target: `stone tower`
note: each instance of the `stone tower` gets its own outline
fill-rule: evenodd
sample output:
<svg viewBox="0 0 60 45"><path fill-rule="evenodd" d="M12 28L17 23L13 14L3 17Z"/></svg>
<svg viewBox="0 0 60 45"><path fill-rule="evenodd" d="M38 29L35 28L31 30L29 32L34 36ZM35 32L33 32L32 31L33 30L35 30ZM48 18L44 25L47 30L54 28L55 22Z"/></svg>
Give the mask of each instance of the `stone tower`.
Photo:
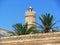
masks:
<svg viewBox="0 0 60 45"><path fill-rule="evenodd" d="M28 24L28 28L30 28L30 27L35 25L36 27L36 14L32 7L30 6L25 14L25 22L29 23Z"/></svg>

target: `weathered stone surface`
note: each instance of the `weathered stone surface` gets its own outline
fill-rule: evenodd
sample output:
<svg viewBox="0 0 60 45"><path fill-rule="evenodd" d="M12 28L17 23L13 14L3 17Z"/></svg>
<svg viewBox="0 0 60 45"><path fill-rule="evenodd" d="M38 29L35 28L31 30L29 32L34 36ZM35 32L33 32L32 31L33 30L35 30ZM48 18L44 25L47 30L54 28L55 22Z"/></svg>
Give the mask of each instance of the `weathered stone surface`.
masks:
<svg viewBox="0 0 60 45"><path fill-rule="evenodd" d="M0 45L60 45L60 32L56 32L52 33L49 33L37 34L24 35L16 36L4 37L0 38Z"/></svg>

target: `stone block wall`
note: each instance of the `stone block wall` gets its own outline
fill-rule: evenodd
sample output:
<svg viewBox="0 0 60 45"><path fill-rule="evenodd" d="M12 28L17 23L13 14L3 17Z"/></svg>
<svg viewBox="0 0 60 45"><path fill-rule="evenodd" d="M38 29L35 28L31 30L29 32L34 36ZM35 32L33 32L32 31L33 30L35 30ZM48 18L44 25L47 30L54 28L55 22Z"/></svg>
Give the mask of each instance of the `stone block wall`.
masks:
<svg viewBox="0 0 60 45"><path fill-rule="evenodd" d="M35 34L24 35L16 36L4 37L0 38L0 45L60 45L60 32L55 32L51 33L47 33Z"/></svg>

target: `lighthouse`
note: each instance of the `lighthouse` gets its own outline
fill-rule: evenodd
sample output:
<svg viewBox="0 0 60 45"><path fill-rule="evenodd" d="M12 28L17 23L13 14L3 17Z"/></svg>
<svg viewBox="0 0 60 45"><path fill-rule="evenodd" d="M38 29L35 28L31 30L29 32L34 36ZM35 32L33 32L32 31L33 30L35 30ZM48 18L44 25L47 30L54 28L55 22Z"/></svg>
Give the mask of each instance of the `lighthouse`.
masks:
<svg viewBox="0 0 60 45"><path fill-rule="evenodd" d="M32 7L30 6L26 12L25 13L25 22L28 23L28 28L33 27L31 26L36 26L36 14Z"/></svg>

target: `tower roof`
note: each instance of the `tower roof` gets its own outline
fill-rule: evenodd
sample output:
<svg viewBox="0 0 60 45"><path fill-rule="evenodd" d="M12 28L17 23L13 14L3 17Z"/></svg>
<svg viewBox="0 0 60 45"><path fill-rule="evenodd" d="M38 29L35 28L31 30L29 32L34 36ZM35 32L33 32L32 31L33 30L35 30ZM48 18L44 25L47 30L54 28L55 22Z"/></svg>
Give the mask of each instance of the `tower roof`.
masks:
<svg viewBox="0 0 60 45"><path fill-rule="evenodd" d="M28 9L30 11L34 10L33 9L31 5Z"/></svg>
<svg viewBox="0 0 60 45"><path fill-rule="evenodd" d="M32 6L29 6L27 11L24 13L29 14L30 13L31 14L35 14L37 12L34 11Z"/></svg>
<svg viewBox="0 0 60 45"><path fill-rule="evenodd" d="M32 9L32 6L28 7L31 9Z"/></svg>

